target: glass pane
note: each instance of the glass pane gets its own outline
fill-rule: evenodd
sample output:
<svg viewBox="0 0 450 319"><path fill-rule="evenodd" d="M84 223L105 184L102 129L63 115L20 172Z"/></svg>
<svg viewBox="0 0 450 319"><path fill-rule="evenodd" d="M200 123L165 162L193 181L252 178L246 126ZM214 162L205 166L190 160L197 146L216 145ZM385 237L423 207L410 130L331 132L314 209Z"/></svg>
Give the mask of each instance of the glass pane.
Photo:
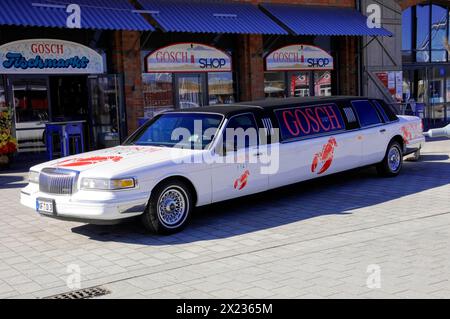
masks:
<svg viewBox="0 0 450 319"><path fill-rule="evenodd" d="M201 75L181 75L178 80L178 86L179 106L181 109L199 107L204 105L203 98L203 90L202 86Z"/></svg>
<svg viewBox="0 0 450 319"><path fill-rule="evenodd" d="M437 120L444 120L444 84L445 70L437 67L433 69L432 74L432 78L430 82L429 102L430 102L432 109L432 114L431 118Z"/></svg>
<svg viewBox="0 0 450 319"><path fill-rule="evenodd" d="M403 11L402 16L402 50L407 51L411 51L412 49L412 20L411 15L412 11L411 7Z"/></svg>
<svg viewBox="0 0 450 319"><path fill-rule="evenodd" d="M317 71L315 72L314 73L314 88L315 96L331 96L331 72L329 71Z"/></svg>
<svg viewBox="0 0 450 319"><path fill-rule="evenodd" d="M4 84L3 79L3 78L0 74L0 110L6 107L6 93Z"/></svg>
<svg viewBox="0 0 450 319"><path fill-rule="evenodd" d="M447 61L447 56L446 54L444 42L447 36L447 9L437 5L432 5L431 31L431 47L433 51L432 54L432 61L434 62Z"/></svg>
<svg viewBox="0 0 450 319"><path fill-rule="evenodd" d="M290 94L291 96L300 97L310 96L310 73L308 72L297 72L293 74L292 73L290 80Z"/></svg>
<svg viewBox="0 0 450 319"><path fill-rule="evenodd" d="M286 91L285 76L284 72L266 72L264 75L265 80L264 78L265 87L264 89L266 98L267 97L286 97Z"/></svg>
<svg viewBox="0 0 450 319"><path fill-rule="evenodd" d="M217 72L215 73L208 73L208 83L209 103L210 105L219 104L229 104L234 103L233 77L233 75L231 72Z"/></svg>
<svg viewBox="0 0 450 319"><path fill-rule="evenodd" d="M430 22L430 5L419 5L416 7L417 13L417 38L416 47L418 51L416 56L418 62L428 62L430 58L427 50L429 50L430 46L429 28Z"/></svg>
<svg viewBox="0 0 450 319"><path fill-rule="evenodd" d="M102 148L111 147L120 144L119 123L119 107L120 99L118 87L118 79L114 76L105 76L102 77L90 79L90 86L92 101L91 100L92 110L92 115L94 147L97 148Z"/></svg>
<svg viewBox="0 0 450 319"><path fill-rule="evenodd" d="M19 145L19 152L31 151L36 152L45 150L45 141L44 137L45 127L45 123L49 120L47 79L43 78L25 78L21 79L13 79L12 82L13 105L15 110L16 131L16 135Z"/></svg>
<svg viewBox="0 0 450 319"><path fill-rule="evenodd" d="M161 112L170 109L174 109L173 92L173 84L172 80L173 78L171 73L152 73L148 74L143 74L142 76L143 84L144 110L144 114L146 118L151 118Z"/></svg>
<svg viewBox="0 0 450 319"><path fill-rule="evenodd" d="M447 9L437 5L432 5L431 26L431 35L432 49L444 49L444 40L447 35Z"/></svg>

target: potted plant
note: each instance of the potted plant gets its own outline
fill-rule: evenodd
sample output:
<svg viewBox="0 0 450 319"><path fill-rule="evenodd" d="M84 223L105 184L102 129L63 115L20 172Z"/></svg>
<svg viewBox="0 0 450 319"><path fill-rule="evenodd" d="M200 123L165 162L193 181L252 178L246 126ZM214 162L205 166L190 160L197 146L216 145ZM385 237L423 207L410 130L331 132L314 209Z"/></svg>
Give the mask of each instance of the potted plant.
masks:
<svg viewBox="0 0 450 319"><path fill-rule="evenodd" d="M17 151L17 143L15 139L12 134L12 112L10 108L6 107L2 107L0 110L0 167L8 167L10 163L12 155Z"/></svg>

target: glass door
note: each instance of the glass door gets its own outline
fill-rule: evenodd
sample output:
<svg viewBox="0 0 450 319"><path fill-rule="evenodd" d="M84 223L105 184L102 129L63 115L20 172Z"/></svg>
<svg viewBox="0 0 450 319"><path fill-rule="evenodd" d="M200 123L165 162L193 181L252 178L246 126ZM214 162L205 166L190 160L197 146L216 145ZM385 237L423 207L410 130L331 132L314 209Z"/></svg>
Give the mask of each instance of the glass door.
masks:
<svg viewBox="0 0 450 319"><path fill-rule="evenodd" d="M122 136L126 135L124 128L125 124L125 119L122 100L121 79L118 75L99 75L101 76L89 77L88 81L90 100L90 120L91 148L98 149L111 147L121 144Z"/></svg>
<svg viewBox="0 0 450 319"><path fill-rule="evenodd" d="M176 85L176 90L178 106L182 109L189 108L200 107L205 105L206 96L205 81L205 74L178 74L175 81Z"/></svg>
<svg viewBox="0 0 450 319"><path fill-rule="evenodd" d="M48 77L30 77L25 76L21 77L10 77L11 104L14 109L14 114L16 134L16 138L18 142L18 152L42 152L46 150L45 139L45 125L49 120L49 102L48 81Z"/></svg>

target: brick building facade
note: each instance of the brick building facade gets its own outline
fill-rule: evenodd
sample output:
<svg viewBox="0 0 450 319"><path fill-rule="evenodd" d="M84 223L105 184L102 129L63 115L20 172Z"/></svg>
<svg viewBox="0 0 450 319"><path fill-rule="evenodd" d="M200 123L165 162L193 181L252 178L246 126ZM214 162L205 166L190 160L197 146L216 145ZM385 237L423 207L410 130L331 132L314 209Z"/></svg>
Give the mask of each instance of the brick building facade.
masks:
<svg viewBox="0 0 450 319"><path fill-rule="evenodd" d="M116 73L124 73L125 99L127 114L128 133L136 129L139 117L144 116L144 105L140 88L142 83L141 72L143 68L140 53L139 32L121 31L115 31L114 41L115 69ZM239 92L238 99L242 101L264 99L264 62L262 54L263 50L263 36L259 34L237 35L237 53ZM338 42L338 54L341 59L337 69L339 88L336 93L342 95L358 95L358 67L357 63L358 49L358 37L346 36L340 36ZM279 0L273 0L269 3L331 6L355 8L355 0L297 0L293 1ZM259 0L243 1L256 4L267 3L268 1Z"/></svg>

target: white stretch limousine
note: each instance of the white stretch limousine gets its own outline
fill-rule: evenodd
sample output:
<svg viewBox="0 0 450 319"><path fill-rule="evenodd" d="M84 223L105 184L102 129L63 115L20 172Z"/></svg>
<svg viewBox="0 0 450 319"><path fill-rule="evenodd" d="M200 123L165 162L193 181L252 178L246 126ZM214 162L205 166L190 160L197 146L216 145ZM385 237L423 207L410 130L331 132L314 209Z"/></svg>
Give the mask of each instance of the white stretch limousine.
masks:
<svg viewBox="0 0 450 319"><path fill-rule="evenodd" d="M356 97L329 97L325 98L295 98L206 107L169 112L157 116L141 127L121 146L63 158L31 167L28 186L21 191L21 203L48 217L92 223L112 223L140 215L145 226L154 232L169 233L183 229L195 207L239 197L330 174L374 164L382 176L397 176L401 170L404 155L414 153L418 155L424 142L421 120L416 117L398 116L381 100Z"/></svg>

